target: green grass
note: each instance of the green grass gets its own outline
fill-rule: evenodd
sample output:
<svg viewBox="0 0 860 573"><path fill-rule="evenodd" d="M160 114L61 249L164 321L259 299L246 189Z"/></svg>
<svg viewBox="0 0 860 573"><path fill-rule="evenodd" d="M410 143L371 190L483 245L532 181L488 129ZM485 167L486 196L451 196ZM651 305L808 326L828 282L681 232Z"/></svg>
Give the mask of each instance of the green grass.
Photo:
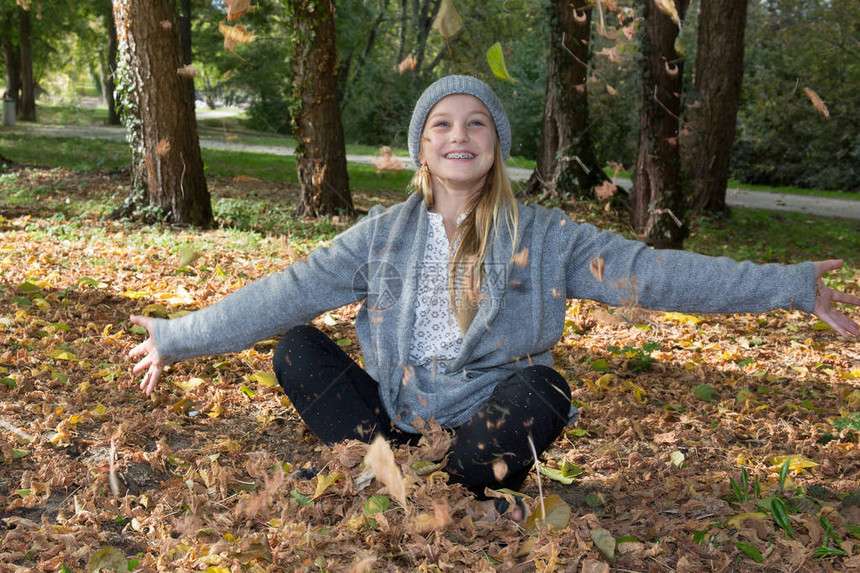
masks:
<svg viewBox="0 0 860 573"><path fill-rule="evenodd" d="M691 236L684 243L685 249L714 256L725 255L737 260L752 260L758 262L781 262L785 263L826 258L843 258L847 266L856 267L860 264L860 220L830 219L802 214L762 211L744 208L733 208L731 219L697 219Z"/></svg>

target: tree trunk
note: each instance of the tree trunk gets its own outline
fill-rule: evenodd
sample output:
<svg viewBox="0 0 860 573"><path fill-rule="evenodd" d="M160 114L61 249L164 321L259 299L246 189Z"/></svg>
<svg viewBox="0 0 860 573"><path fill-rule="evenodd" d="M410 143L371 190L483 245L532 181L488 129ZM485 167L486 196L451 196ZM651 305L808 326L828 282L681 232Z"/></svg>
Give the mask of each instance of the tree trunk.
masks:
<svg viewBox="0 0 860 573"><path fill-rule="evenodd" d="M117 109L115 94L116 81L115 81L117 65L117 32L115 22L111 13L109 13L107 19L108 31L107 72L103 78L103 87L108 110L108 125L120 125L120 118Z"/></svg>
<svg viewBox="0 0 860 573"><path fill-rule="evenodd" d="M633 183L633 225L641 239L658 248L682 248L688 230L683 222L685 203L681 181L681 169L678 137L683 73L683 58L676 53L674 46L680 26L651 0L646 0L640 5L644 20L641 42L642 56L642 108L640 118L639 148ZM678 15L683 20L689 0L674 0ZM673 0L667 0L670 6Z"/></svg>
<svg viewBox="0 0 860 573"><path fill-rule="evenodd" d="M296 211L297 215L313 217L341 214L353 216L354 209L349 188L344 137L337 97L337 54L334 17L335 9L334 0L292 0L293 50L292 62L293 84L293 130L296 140L297 170L300 188L300 202Z"/></svg>
<svg viewBox="0 0 860 573"><path fill-rule="evenodd" d="M605 177L596 160L589 132L587 91L588 61L590 52L591 4L588 0L554 0L551 10L550 56L547 71L547 88L540 148L536 168L524 190L525 195L568 194L591 198L593 188L604 181Z"/></svg>
<svg viewBox="0 0 860 573"><path fill-rule="evenodd" d="M2 25L3 38L2 41L4 53L5 75L5 85L4 98L13 99L16 101L16 109L20 107L20 91L21 69L20 71L21 60L20 51L17 45L13 42L15 25L14 18L12 13L7 13Z"/></svg>
<svg viewBox="0 0 860 573"><path fill-rule="evenodd" d="M143 197L133 192L131 213L153 211L174 224L184 225L209 226L213 221L211 201L203 171L191 85L176 73L183 63L172 0L114 0L114 13L120 46L120 68L118 72L118 85L132 96L123 103L123 116L132 138L134 189L144 191Z"/></svg>
<svg viewBox="0 0 860 573"><path fill-rule="evenodd" d="M190 0L180 0L180 7L179 24L183 58L183 63L187 65L191 64L193 60L192 49L192 23L191 4Z"/></svg>
<svg viewBox="0 0 860 573"><path fill-rule="evenodd" d="M29 10L20 9L18 13L19 35L19 44L21 60L20 72L21 76L21 97L17 111L18 118L24 121L36 121L35 87L31 43L31 16Z"/></svg>
<svg viewBox="0 0 860 573"><path fill-rule="evenodd" d="M690 124L693 128L690 136L682 140L685 169L692 184L691 211L726 212L726 190L729 172L729 162L736 131L736 123L743 75L744 37L748 0L702 0L700 7L694 79L694 87L700 99L700 106L688 106Z"/></svg>

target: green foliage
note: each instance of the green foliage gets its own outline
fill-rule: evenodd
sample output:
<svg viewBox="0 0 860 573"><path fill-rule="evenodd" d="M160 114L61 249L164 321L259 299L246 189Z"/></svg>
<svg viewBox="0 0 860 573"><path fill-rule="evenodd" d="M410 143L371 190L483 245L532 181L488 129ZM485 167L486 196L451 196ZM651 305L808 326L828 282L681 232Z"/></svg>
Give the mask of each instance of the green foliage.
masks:
<svg viewBox="0 0 860 573"><path fill-rule="evenodd" d="M627 359L627 366L633 373L637 373L645 371L651 368L655 361L651 354L653 351L662 349L660 344L655 342L647 342L642 344L642 348L635 348L628 346L621 348L614 346L608 346L606 349L614 355L621 355Z"/></svg>
<svg viewBox="0 0 860 573"><path fill-rule="evenodd" d="M833 424L834 429L839 430L844 430L846 429L860 432L860 412L856 412L845 417L841 417L836 419Z"/></svg>
<svg viewBox="0 0 860 573"><path fill-rule="evenodd" d="M738 121L738 135L733 153L732 176L747 182L851 191L860 190L857 166L860 162L860 111L857 106L860 96L860 62L857 58L856 30L860 22L860 4L851 0L771 0L750 4L747 29L747 48L743 95ZM813 103L805 88L813 90L827 105L829 120Z"/></svg>

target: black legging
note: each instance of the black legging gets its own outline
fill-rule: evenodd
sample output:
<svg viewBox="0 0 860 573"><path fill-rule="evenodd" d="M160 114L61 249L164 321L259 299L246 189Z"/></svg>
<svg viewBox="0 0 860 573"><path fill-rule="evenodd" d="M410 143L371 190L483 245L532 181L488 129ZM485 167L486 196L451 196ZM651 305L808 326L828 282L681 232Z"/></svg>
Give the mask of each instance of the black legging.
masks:
<svg viewBox="0 0 860 573"><path fill-rule="evenodd" d="M533 464L533 457L527 437L531 434L537 452L542 452L556 439L566 425L571 399L569 386L564 378L551 367L533 366L521 370L499 383L488 401L463 425L453 429L453 439L446 468L453 482L461 483L480 496L485 487L519 489ZM322 332L311 326L304 325L293 328L282 337L273 355L274 369L280 384L303 420L320 439L329 446L346 438L369 442L377 433L398 444L416 444L421 435L404 432L394 426L378 395L378 383ZM500 481L495 476L500 467L508 470Z"/></svg>

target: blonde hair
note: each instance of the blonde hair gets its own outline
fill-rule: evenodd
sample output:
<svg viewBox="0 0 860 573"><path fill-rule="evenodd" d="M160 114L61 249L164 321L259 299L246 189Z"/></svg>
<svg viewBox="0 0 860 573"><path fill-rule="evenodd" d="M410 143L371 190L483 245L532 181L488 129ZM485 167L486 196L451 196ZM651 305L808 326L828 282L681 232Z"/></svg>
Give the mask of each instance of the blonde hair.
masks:
<svg viewBox="0 0 860 573"><path fill-rule="evenodd" d="M449 254L449 287L451 307L461 331L464 335L475 318L481 302L481 284L485 274L484 263L491 243L499 231L502 218L511 238L512 246L511 258L517 250L518 211L510 180L505 169L501 147L496 137L494 160L481 191L472 198L465 208L466 217L458 226ZM422 164L412 178L411 187L422 196L428 209L433 207L433 190L431 174L426 164Z"/></svg>

